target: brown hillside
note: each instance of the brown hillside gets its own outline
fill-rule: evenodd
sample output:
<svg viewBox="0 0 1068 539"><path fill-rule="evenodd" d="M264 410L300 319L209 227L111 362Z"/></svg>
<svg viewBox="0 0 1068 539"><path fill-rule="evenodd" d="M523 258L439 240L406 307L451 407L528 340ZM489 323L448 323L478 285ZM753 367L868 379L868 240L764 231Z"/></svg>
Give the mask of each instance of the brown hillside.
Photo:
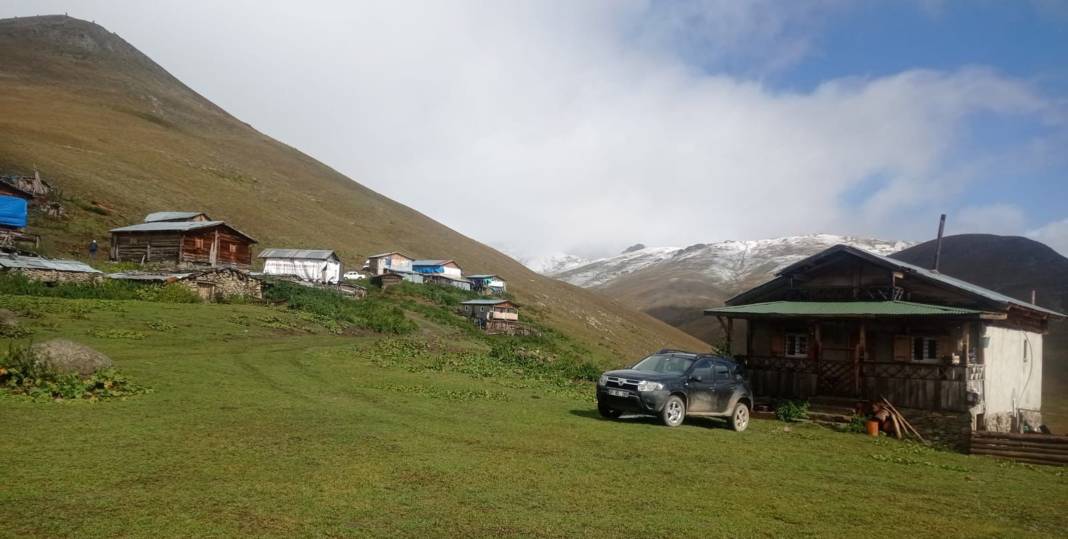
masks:
<svg viewBox="0 0 1068 539"><path fill-rule="evenodd" d="M680 331L601 296L535 274L508 257L368 189L302 153L254 130L202 97L116 35L94 24L61 15L0 20L0 173L29 172L34 164L63 191L69 212L68 220L59 222L35 219L32 224L45 238L46 252L77 256L90 237L104 238L109 227L139 221L148 211L201 209L216 218L227 220L268 246L336 249L350 267L377 251L399 249L419 257L455 258L468 272L495 272L507 279L518 300L558 329L586 343L600 356L631 356L663 346L703 349L706 345Z"/></svg>

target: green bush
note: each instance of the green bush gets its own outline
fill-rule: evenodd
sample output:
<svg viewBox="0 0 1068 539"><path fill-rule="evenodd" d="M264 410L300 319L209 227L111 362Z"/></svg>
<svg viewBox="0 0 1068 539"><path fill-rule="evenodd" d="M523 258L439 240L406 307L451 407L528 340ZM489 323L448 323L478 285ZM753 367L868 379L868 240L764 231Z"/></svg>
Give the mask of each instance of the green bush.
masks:
<svg viewBox="0 0 1068 539"><path fill-rule="evenodd" d="M311 313L325 318L348 323L356 327L368 329L381 333L406 334L415 330L417 325L406 317L403 310L383 298L376 296L370 296L361 300L346 297L332 291L280 281L269 284L265 290L265 298L270 301L285 301L289 308Z"/></svg>
<svg viewBox="0 0 1068 539"><path fill-rule="evenodd" d="M138 300L172 303L195 303L201 301L196 293L181 285L173 283L162 286L107 279L97 283L45 283L30 280L19 274L0 276L0 294L77 299Z"/></svg>
<svg viewBox="0 0 1068 539"><path fill-rule="evenodd" d="M808 418L809 403L802 401L784 401L778 405L775 411L776 418L785 422L795 422Z"/></svg>
<svg viewBox="0 0 1068 539"><path fill-rule="evenodd" d="M97 400L124 397L148 392L149 389L136 385L114 369L103 369L85 377L74 374L63 374L55 372L38 362L29 346L12 344L5 355L0 360L0 392L28 397L37 400Z"/></svg>

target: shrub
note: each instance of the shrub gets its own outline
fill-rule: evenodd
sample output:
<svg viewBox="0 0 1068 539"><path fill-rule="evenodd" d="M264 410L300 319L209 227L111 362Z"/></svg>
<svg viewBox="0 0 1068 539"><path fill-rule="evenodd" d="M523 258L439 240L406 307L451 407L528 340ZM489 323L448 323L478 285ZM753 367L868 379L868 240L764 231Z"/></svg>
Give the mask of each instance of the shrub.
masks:
<svg viewBox="0 0 1068 539"><path fill-rule="evenodd" d="M73 400L77 399L94 400L117 398L148 392L149 389L133 384L128 378L111 368L102 369L85 376L74 373L59 373L46 363L39 360L33 348L24 345L20 346L12 344L5 355L0 360L0 392L30 397L35 400Z"/></svg>
<svg viewBox="0 0 1068 539"><path fill-rule="evenodd" d="M775 411L776 418L785 422L796 422L807 418L809 407L809 403L802 401L784 401L778 405Z"/></svg>
<svg viewBox="0 0 1068 539"><path fill-rule="evenodd" d="M368 297L361 300L346 297L331 291L285 282L273 282L265 289L265 298L271 301L285 301L289 308L303 311L334 320L345 322L357 327L374 330L381 333L404 334L412 332L416 329L415 323L408 319L401 309L380 297Z"/></svg>
<svg viewBox="0 0 1068 539"><path fill-rule="evenodd" d="M137 290L138 299L164 303L199 303L201 300L197 293L186 287L176 283L169 283L163 286L143 286Z"/></svg>

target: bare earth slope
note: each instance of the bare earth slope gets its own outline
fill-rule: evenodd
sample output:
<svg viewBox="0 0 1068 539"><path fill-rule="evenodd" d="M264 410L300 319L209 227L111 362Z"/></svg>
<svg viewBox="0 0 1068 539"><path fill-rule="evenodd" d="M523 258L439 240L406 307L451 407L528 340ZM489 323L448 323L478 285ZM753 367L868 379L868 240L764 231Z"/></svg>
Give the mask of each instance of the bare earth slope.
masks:
<svg viewBox="0 0 1068 539"><path fill-rule="evenodd" d="M503 254L368 189L302 153L254 130L191 90L129 44L98 25L60 15L0 20L0 173L28 172L35 163L46 177L58 185L68 199L69 219L60 223L37 219L32 223L45 238L45 249L54 254L77 254L90 237L105 238L107 228L137 221L149 211L194 209L231 222L260 241L260 247L275 246L336 249L349 266L360 262L370 253L397 248L417 257L454 258L468 271L500 273L527 309L542 313L553 326L589 345L599 355L633 355L663 346L702 349L706 345L680 331L604 297L536 274ZM95 205L108 211L86 211Z"/></svg>

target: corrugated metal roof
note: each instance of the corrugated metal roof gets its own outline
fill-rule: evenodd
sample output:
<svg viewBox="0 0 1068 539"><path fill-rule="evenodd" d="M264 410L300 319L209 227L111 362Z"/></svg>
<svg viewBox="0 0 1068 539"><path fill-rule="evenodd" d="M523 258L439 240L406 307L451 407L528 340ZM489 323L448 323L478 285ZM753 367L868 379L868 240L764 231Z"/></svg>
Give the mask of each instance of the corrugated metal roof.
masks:
<svg viewBox="0 0 1068 539"><path fill-rule="evenodd" d="M157 222L146 222L113 229L109 232L165 232L174 231L183 232L222 225L243 236L254 243L255 239L223 221L161 221Z"/></svg>
<svg viewBox="0 0 1068 539"><path fill-rule="evenodd" d="M402 253L394 251L393 252L389 252L372 255L368 257L369 259L374 258L379 258L392 255L399 255L406 258L410 258Z"/></svg>
<svg viewBox="0 0 1068 539"><path fill-rule="evenodd" d="M166 282L172 279L179 280L188 278L196 273L167 273L163 272L159 273L141 272L119 272L107 275L109 278L119 280L152 281Z"/></svg>
<svg viewBox="0 0 1068 539"><path fill-rule="evenodd" d="M829 302L807 301L775 301L707 309L703 312L708 315L742 316L746 315L759 316L851 317L891 316L910 317L977 317L990 314L978 310L927 304L902 301L857 301Z"/></svg>
<svg viewBox="0 0 1068 539"><path fill-rule="evenodd" d="M478 274L474 275L469 275L466 277L470 279L475 278L479 279L488 278L498 278L500 277L495 274Z"/></svg>
<svg viewBox="0 0 1068 539"><path fill-rule="evenodd" d="M163 221L167 221L185 219L191 219L203 214L203 212L177 211L164 211L160 212L154 212L147 215L144 219L144 223Z"/></svg>
<svg viewBox="0 0 1068 539"><path fill-rule="evenodd" d="M57 260L38 257L30 257L11 254L0 254L0 267L15 269L35 269L85 273L101 273L101 272L82 262L73 260Z"/></svg>
<svg viewBox="0 0 1068 539"><path fill-rule="evenodd" d="M225 224L223 221L158 221L156 222L148 222L112 229L111 232L144 232L167 231L188 231L203 228L207 228Z"/></svg>
<svg viewBox="0 0 1068 539"><path fill-rule="evenodd" d="M412 266L437 266L444 265L450 263L456 263L452 260L441 260L428 259L424 260L415 260L412 262Z"/></svg>
<svg viewBox="0 0 1068 539"><path fill-rule="evenodd" d="M462 302L462 304L467 305L494 305L504 303L511 303L510 301L502 299L476 299Z"/></svg>
<svg viewBox="0 0 1068 539"><path fill-rule="evenodd" d="M293 249L277 248L269 248L262 251L257 258L274 258L297 259L303 259L326 260L332 258L337 258L336 252L329 250Z"/></svg>

